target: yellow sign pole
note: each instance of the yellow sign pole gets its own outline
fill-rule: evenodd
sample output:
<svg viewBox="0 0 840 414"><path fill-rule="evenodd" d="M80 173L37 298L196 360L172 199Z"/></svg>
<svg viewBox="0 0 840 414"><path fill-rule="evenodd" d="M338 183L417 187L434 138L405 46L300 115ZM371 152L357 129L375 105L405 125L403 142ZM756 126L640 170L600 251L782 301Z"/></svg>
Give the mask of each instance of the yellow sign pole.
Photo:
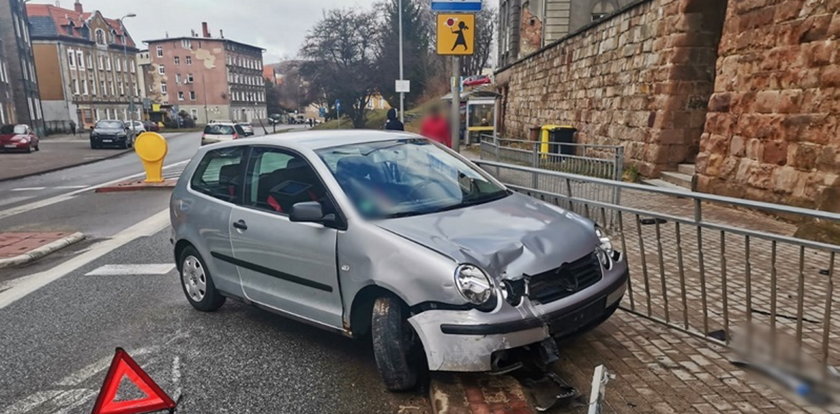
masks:
<svg viewBox="0 0 840 414"><path fill-rule="evenodd" d="M158 133L150 132L144 132L136 139L134 144L135 152L141 160L146 173L145 183L160 183L164 182L163 175L163 163L168 151L168 146L165 138Z"/></svg>

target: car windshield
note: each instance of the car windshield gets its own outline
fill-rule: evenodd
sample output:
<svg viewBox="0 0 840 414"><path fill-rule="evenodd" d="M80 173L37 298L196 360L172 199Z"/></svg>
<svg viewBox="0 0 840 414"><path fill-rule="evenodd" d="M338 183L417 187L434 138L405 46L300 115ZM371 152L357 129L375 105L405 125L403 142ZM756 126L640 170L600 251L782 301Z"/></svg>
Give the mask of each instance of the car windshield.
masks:
<svg viewBox="0 0 840 414"><path fill-rule="evenodd" d="M235 133L233 127L229 125L215 124L210 124L205 127L204 132L205 134L218 135L232 135Z"/></svg>
<svg viewBox="0 0 840 414"><path fill-rule="evenodd" d="M26 134L27 132L27 126L25 125L16 125L15 127L14 125L13 133L16 134Z"/></svg>
<svg viewBox="0 0 840 414"><path fill-rule="evenodd" d="M118 129L123 128L123 126L122 122L118 121L99 121L98 123L97 121L95 128L112 129Z"/></svg>
<svg viewBox="0 0 840 414"><path fill-rule="evenodd" d="M463 162L441 147L425 139L402 139L396 140L338 146L317 151L320 158L324 161L360 214L368 219L385 219L432 213L484 203L506 197L510 192L494 182L484 173Z"/></svg>

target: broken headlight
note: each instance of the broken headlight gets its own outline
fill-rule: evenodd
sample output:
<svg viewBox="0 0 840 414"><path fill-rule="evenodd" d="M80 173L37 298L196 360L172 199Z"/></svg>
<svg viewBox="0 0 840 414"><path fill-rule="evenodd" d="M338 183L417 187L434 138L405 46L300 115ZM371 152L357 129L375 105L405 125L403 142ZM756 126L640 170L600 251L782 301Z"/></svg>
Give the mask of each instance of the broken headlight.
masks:
<svg viewBox="0 0 840 414"><path fill-rule="evenodd" d="M455 276L456 285L461 295L471 303L477 305L481 305L490 300L493 295L493 285L487 275L481 269L476 266L468 264L462 264L456 269Z"/></svg>
<svg viewBox="0 0 840 414"><path fill-rule="evenodd" d="M609 237L600 227L596 226L595 229L595 233L599 240L599 245L596 249L596 254L599 261L605 269L610 269L612 266L613 246Z"/></svg>

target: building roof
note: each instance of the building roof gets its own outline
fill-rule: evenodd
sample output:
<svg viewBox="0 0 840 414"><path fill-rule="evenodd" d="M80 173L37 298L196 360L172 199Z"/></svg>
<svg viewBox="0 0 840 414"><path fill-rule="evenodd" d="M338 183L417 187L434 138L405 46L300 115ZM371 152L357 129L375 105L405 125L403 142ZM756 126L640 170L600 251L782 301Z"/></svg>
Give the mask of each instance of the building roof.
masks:
<svg viewBox="0 0 840 414"><path fill-rule="evenodd" d="M144 40L143 43L150 45L156 43L172 41L186 40L209 41L214 41L225 42L239 45L243 46L264 52L266 49L261 47L248 44L232 40L225 38L211 37L189 36L183 36L179 37L168 37L148 40Z"/></svg>
<svg viewBox="0 0 840 414"><path fill-rule="evenodd" d="M67 9L47 4L37 4L27 3L26 8L31 27L31 38L36 39L71 39L94 43L87 24L96 14L102 15L99 11L87 12L79 12L74 9ZM123 47L122 39L124 26L120 24L119 19L113 19L102 17L114 34L114 41L109 44ZM126 47L137 48L130 34L125 32L127 40Z"/></svg>

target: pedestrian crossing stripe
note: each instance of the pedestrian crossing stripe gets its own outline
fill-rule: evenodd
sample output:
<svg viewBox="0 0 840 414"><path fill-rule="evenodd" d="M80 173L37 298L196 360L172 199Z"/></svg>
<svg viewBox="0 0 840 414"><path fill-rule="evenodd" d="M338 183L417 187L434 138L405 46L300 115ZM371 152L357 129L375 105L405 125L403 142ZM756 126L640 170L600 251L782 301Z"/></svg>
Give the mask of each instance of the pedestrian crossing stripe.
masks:
<svg viewBox="0 0 840 414"><path fill-rule="evenodd" d="M110 265L105 265L85 274L85 276L113 276L136 275L165 275L174 270L176 266L173 264L108 264Z"/></svg>

